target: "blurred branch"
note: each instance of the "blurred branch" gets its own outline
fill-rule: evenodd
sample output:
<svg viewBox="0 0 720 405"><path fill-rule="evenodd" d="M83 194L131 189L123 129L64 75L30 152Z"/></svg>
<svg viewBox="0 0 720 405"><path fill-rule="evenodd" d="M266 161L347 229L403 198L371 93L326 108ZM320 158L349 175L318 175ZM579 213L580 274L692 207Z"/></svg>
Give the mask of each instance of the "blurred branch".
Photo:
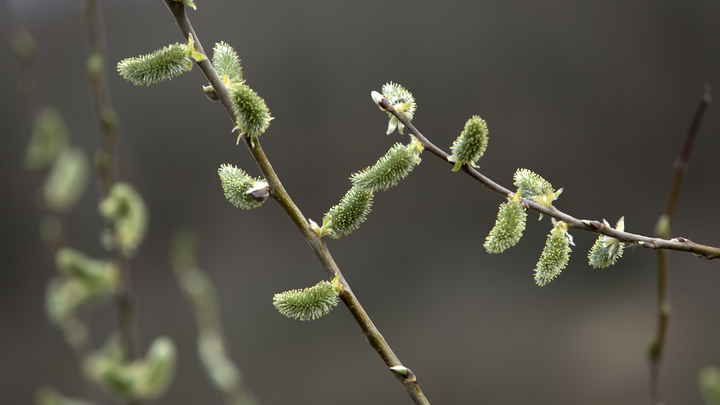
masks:
<svg viewBox="0 0 720 405"><path fill-rule="evenodd" d="M87 0L85 4L85 16L88 24L90 45L90 55L88 61L88 73L92 91L96 117L99 126L100 140L100 149L96 159L97 171L100 182L102 199L107 198L118 177L117 163L118 159L118 118L111 105L108 83L105 72L106 48L103 17L98 0ZM120 270L122 288L116 293L116 304L118 308L119 326L122 347L128 361L135 359L137 355L135 342L134 307L130 282L130 273L127 259L118 243L113 243L113 257ZM108 227L114 228L113 224L108 220Z"/></svg>
<svg viewBox="0 0 720 405"><path fill-rule="evenodd" d="M671 312L668 287L669 281L669 250L658 250L658 317L656 334L650 345L648 353L650 365L649 401L651 405L660 404L660 371L666 345L668 325ZM675 162L671 185L666 210L659 220L656 229L656 233L659 237L666 238L670 235L682 183L687 169L687 165L694 140L705 112L711 101L710 85L705 82L703 94L685 138L682 148Z"/></svg>
<svg viewBox="0 0 720 405"><path fill-rule="evenodd" d="M344 288L343 292L340 297L360 326L370 345L374 348L389 368L402 366L398 358L378 330L360 304L332 257L323 238L317 236L311 228L302 213L287 194L264 152L256 136L253 146L246 135L244 140L248 149L254 158L271 189L271 195L286 212L315 253L330 278L338 277ZM235 124L235 116L229 92L218 76L209 58L196 62L218 95L220 101L231 119ZM186 41L191 33L195 42L196 51L205 54L199 38L195 32L186 15L184 3L172 0L163 0L173 15ZM393 371L393 374L404 388L415 404L429 404L416 381L414 375L412 379L404 375Z"/></svg>
<svg viewBox="0 0 720 405"><path fill-rule="evenodd" d="M537 212L567 223L569 229L574 229L596 233L611 237L625 243L636 244L649 249L662 249L684 251L690 252L703 259L711 259L720 258L720 248L697 244L685 238L674 238L670 239L656 238L620 231L604 225L602 222L594 220L581 220L564 213L553 207L547 207L530 200L522 199L526 207ZM439 157L451 165L455 165L447 159L451 156L433 144L417 130L405 116L397 111L387 99L383 98L380 102L380 107L392 114L420 141L425 149ZM486 177L470 166L465 164L460 169L481 183L486 188L505 197L515 194Z"/></svg>
<svg viewBox="0 0 720 405"><path fill-rule="evenodd" d="M6 0L0 0L0 12L4 17L6 37L19 65L20 82L19 91L27 118L28 127L31 131L38 125L41 114L48 109L45 99L45 87L38 50L38 45L30 32L23 26L12 5ZM90 381L82 370L83 359L89 354L93 346L90 334L86 332L87 319L85 311L79 311L75 316L60 325L66 341L70 347L75 363L82 378L84 391L86 400L92 404L100 404L100 393L97 386ZM55 263L55 258L59 250L66 246L66 236L64 230L65 215L50 208L47 204L43 204L43 218L41 222L41 236L50 258ZM41 183L45 184L50 173L50 165L39 170L42 177ZM63 276L56 264L54 269Z"/></svg>
<svg viewBox="0 0 720 405"><path fill-rule="evenodd" d="M197 241L195 234L189 231L175 232L171 248L170 259L175 276L186 300L191 304L194 310L198 329L198 352L207 374L212 382L224 395L224 401L226 405L253 405L257 403L253 395L242 387L240 370L230 358L222 325L215 287L205 273L198 268L196 259Z"/></svg>

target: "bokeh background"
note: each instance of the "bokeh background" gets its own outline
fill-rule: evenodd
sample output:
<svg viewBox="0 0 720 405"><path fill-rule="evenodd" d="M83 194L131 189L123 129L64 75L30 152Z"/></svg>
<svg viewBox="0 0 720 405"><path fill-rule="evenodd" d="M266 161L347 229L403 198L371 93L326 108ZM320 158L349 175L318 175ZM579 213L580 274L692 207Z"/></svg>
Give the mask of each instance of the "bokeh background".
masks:
<svg viewBox="0 0 720 405"><path fill-rule="evenodd" d="M666 1L379 1L197 0L199 10L188 13L206 50L222 39L238 50L248 84L266 100L275 119L261 141L289 193L308 218L318 221L349 189L348 175L371 164L396 142L408 141L397 133L385 136L387 118L372 102L369 94L391 80L410 88L419 103L413 123L433 142L447 150L472 114L488 120L490 145L480 163L482 172L510 189L515 169L529 167L565 191L555 205L575 217L614 221L625 214L627 231L650 235L665 205L673 164L706 81L720 88L720 3L714 0ZM412 368L431 403L639 404L646 400L648 372L643 346L656 327L656 253L630 248L618 264L608 269L592 269L585 258L596 236L574 231L576 245L567 270L547 287L534 286L533 271L551 224L532 213L520 244L500 255L489 255L481 248L502 199L427 152L421 165L398 186L377 195L370 219L352 235L328 242L333 255L371 317L406 366ZM133 86L114 73L115 62L184 40L162 1L104 1L112 99L121 121L120 177L136 186L149 206L151 222L147 239L131 263L141 352L157 335L168 335L178 344L180 358L174 383L158 404L222 403L203 374L195 350L196 328L191 310L181 295L168 262L169 240L178 226L192 227L200 238L199 264L218 288L230 350L243 372L243 382L263 404L410 403L343 305L315 322L292 321L278 314L272 306L273 293L310 286L326 275L283 211L272 201L253 211L239 211L224 199L216 172L221 163L235 164L255 175L260 174L245 147L236 145L231 122L219 104L209 102L200 90L205 81L199 69L149 88ZM17 94L18 66L4 37L0 67L0 115L2 119L0 301L0 404L31 403L33 392L39 385L52 385L68 395L82 395L81 378L59 330L48 324L43 307L45 284L56 272L38 237L40 178L22 166L30 129ZM671 253L671 299L673 310L661 383L664 403L700 403L696 372L705 365L720 365L720 262L699 260L689 254ZM88 39L80 1L8 0L41 46L47 102L63 111L74 143L93 155L98 138L85 71ZM718 202L720 198L720 109L712 104L702 123L678 208L674 234L714 246L720 245ZM101 258L97 181L93 182L67 222L70 245ZM116 312L110 304L91 313L93 339L101 343L116 327Z"/></svg>

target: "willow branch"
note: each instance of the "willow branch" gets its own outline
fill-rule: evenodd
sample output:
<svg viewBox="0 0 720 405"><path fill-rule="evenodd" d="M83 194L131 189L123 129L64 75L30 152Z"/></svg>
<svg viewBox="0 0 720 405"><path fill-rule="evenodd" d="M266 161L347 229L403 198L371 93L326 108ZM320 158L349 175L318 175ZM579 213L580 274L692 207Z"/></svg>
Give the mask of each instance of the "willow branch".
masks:
<svg viewBox="0 0 720 405"><path fill-rule="evenodd" d="M649 249L664 249L690 252L703 259L711 259L720 258L720 248L716 247L701 245L681 237L667 239L652 237L615 230L596 220L581 220L562 212L554 207L547 207L530 200L523 199L525 206L529 209L567 223L569 229L574 229L596 233L612 237L622 242L639 245ZM433 144L415 128L407 118L396 110L387 99L383 98L379 103L380 107L392 114L420 141L427 151L441 158L449 164L455 165L447 159L451 156ZM460 170L471 176L488 189L505 197L515 194L486 177L470 166L466 164Z"/></svg>
<svg viewBox="0 0 720 405"><path fill-rule="evenodd" d="M388 367L402 367L400 361L360 304L330 253L323 238L317 236L302 213L292 200L282 185L263 150L257 136L253 146L247 136L243 136L245 143L270 187L271 195L286 212L312 249L330 278L338 277L344 288L343 292L340 297L360 326L366 338ZM233 106L229 92L217 74L210 60L205 53L200 40L189 21L185 12L184 3L171 0L163 0L173 15L177 24L186 40L191 33L193 35L196 51L206 55L206 59L196 62L218 95L220 101L228 114L234 125L235 117ZM414 377L410 378L405 375L392 372L404 388L415 404L429 404Z"/></svg>
<svg viewBox="0 0 720 405"><path fill-rule="evenodd" d="M20 92L24 108L27 115L28 128L34 127L41 112L47 108L44 93L45 89L38 49L31 35L16 16L14 8L5 0L0 0L0 12L4 17L6 33L19 65L20 71ZM83 388L87 401L92 404L100 403L100 393L98 388L85 374L82 369L83 361L90 352L93 346L90 334L77 335L72 339L68 339L68 329L76 325L70 326L66 323L59 326L64 329L65 340L69 345L78 370L83 377ZM66 246L66 237L63 224L65 216L50 209L46 204L43 209L45 219L61 224L56 232L48 239L44 241L49 256L53 261L59 250ZM86 313L77 313L72 322L76 322L83 327L87 327ZM49 169L42 169L42 182L44 183L49 173ZM59 274L61 270L55 266Z"/></svg>
<svg viewBox="0 0 720 405"><path fill-rule="evenodd" d="M116 114L111 105L108 83L104 67L106 59L106 46L102 12L97 0L87 0L85 4L85 15L89 29L90 53L88 67L96 118L99 126L100 142L100 151L97 163L97 172L101 189L101 195L103 199L107 197L118 176L118 150L117 146L119 134ZM127 259L118 244L113 244L113 258L120 269L121 285L123 286L116 295L115 299L118 310L118 319L121 343L127 360L133 360L137 357L134 314L134 307L130 282L130 273ZM108 220L108 227L115 228Z"/></svg>
<svg viewBox="0 0 720 405"><path fill-rule="evenodd" d="M671 308L669 298L669 250L658 250L658 284L657 288L658 296L657 303L658 315L656 335L648 353L650 365L649 402L653 405L660 403L660 372L666 346L668 325L671 313ZM660 219L660 226L658 226L659 236L666 237L670 234L683 180L687 169L687 164L694 141L704 114L711 101L710 86L706 82L702 97L694 115L684 141L681 151L676 159L665 213Z"/></svg>

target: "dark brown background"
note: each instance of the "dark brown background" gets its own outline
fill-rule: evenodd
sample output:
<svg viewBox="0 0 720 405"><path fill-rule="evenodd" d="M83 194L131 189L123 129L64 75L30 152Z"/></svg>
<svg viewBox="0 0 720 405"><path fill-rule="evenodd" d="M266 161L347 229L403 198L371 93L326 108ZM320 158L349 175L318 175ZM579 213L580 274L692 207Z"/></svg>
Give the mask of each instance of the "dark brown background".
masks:
<svg viewBox="0 0 720 405"><path fill-rule="evenodd" d="M199 9L189 13L206 51L222 39L238 49L248 84L266 99L275 119L261 141L287 189L306 216L317 221L349 189L348 175L369 165L404 136L384 134L388 119L371 101L370 92L393 80L412 90L419 104L413 123L435 143L447 150L469 117L477 113L489 122L490 143L480 171L509 188L516 168L529 167L565 191L555 206L577 217L615 221L624 214L628 231L650 235L665 203L672 166L706 80L720 88L720 4L716 1L396 1L197 1ZM648 373L643 347L655 328L656 255L641 248L627 250L619 265L603 270L589 268L586 256L595 236L574 231L577 246L563 275L544 289L534 285L532 272L551 225L532 214L521 244L501 255L489 256L481 247L502 200L428 153L422 164L401 185L378 195L370 218L356 233L328 244L359 298L403 362L414 371L432 403L639 404L645 401ZM311 285L326 277L311 251L274 201L250 212L235 209L224 199L216 172L220 164L233 163L257 175L258 171L244 147L236 145L231 122L218 104L209 103L201 93L202 75L198 68L172 81L146 88L134 86L112 73L110 86L122 127L121 177L138 187L151 211L148 237L130 266L138 305L139 343L143 351L158 334L173 337L180 355L175 382L158 404L221 403L202 373L195 352L195 323L177 288L167 261L168 240L177 226L192 226L201 238L200 264L218 287L231 350L247 385L264 404L409 403L406 395L365 340L344 306L315 322L296 322L278 315L271 303L273 293ZM47 323L43 310L44 287L55 271L38 238L38 177L22 167L29 129L16 93L17 67L4 40L0 68L2 251L0 266L0 404L30 403L34 388L48 383L71 395L80 394L80 379L59 331ZM720 262L703 262L688 254L672 253L671 285L673 312L663 376L664 403L700 403L695 376L703 365L720 365ZM85 73L87 34L78 1L20 1L17 8L41 46L48 102L64 112L75 143L92 155L98 142ZM705 244L719 246L720 114L713 104L702 124L680 201L674 233ZM162 1L105 1L110 64L183 39ZM68 219L71 244L94 256L103 256L98 240L103 224L96 214L97 190L95 182ZM110 305L92 314L93 336L100 343L115 329L116 314Z"/></svg>

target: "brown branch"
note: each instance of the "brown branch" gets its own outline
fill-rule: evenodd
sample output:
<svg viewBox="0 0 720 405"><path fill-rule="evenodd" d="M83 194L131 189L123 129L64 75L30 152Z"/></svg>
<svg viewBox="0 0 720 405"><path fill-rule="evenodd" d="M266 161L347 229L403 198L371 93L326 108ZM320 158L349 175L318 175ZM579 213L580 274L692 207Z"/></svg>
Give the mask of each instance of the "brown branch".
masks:
<svg viewBox="0 0 720 405"><path fill-rule="evenodd" d="M243 136L245 144L255 160L270 187L272 196L286 212L315 253L330 279L337 276L344 287L344 291L340 297L360 326L368 341L384 361L388 368L402 366L399 360L362 307L332 257L323 238L317 236L310 227L308 222L284 189L263 150L257 137L253 146L247 136ZM235 115L229 92L218 76L207 54L205 59L196 62L218 95L220 101L231 119L235 124ZM186 40L191 33L194 39L196 51L205 54L198 36L194 31L186 15L184 3L171 0L163 0L173 15ZM410 380L406 376L393 372L396 377L415 404L429 404L415 379Z"/></svg>
<svg viewBox="0 0 720 405"><path fill-rule="evenodd" d="M101 189L101 199L106 198L118 177L118 150L117 146L119 134L117 116L112 107L107 78L104 67L106 59L106 46L102 12L98 0L86 0L85 7L85 16L88 24L90 45L89 70L89 76L92 92L96 118L99 126L100 144L99 158L97 160L97 173ZM112 257L120 269L120 282L122 286L116 294L115 300L118 312L118 325L122 347L127 360L131 361L137 357L134 312L134 306L130 281L130 272L127 259L117 243L113 247ZM114 230L113 224L108 220L108 226Z"/></svg>
<svg viewBox="0 0 720 405"><path fill-rule="evenodd" d="M658 296L657 303L658 309L656 334L648 352L650 364L649 395L649 404L654 405L660 403L660 372L666 346L668 325L671 313L671 308L669 298L669 250L658 250L658 284L657 288ZM707 82L704 86L703 95L694 115L687 133L681 150L675 162L673 174L665 213L661 217L657 228L658 236L667 238L671 231L681 187L685 175L690 154L693 144L705 111L711 102L710 86Z"/></svg>
<svg viewBox="0 0 720 405"><path fill-rule="evenodd" d="M703 259L711 259L720 258L720 248L697 244L681 237L670 239L655 238L616 230L597 221L581 220L564 213L554 207L547 207L530 200L522 199L529 209L567 223L569 228L596 233L612 237L622 242L639 245L649 249L665 249L691 252ZM383 98L379 103L380 107L389 112L399 120L422 144L425 149L444 160L451 165L455 165L447 159L451 156L433 144L415 128L409 120L395 109L387 99ZM514 193L486 177L467 164L462 166L461 170L475 179L488 189L505 197Z"/></svg>

